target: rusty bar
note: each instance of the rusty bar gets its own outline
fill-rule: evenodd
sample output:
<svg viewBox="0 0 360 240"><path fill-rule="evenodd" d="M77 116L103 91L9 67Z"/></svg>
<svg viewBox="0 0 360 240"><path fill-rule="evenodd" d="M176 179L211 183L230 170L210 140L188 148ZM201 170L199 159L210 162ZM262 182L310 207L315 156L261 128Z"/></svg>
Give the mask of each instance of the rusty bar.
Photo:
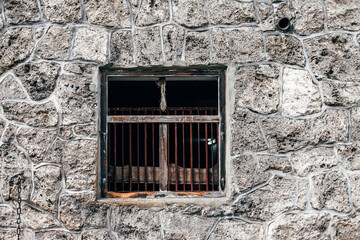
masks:
<svg viewBox="0 0 360 240"><path fill-rule="evenodd" d="M177 123L175 123L174 126L175 134L174 132L175 143L174 141L175 146L175 150L174 155L175 153L175 181L176 185L175 187L175 191L178 191L178 156L177 139Z"/></svg>
<svg viewBox="0 0 360 240"><path fill-rule="evenodd" d="M206 191L209 191L209 174L208 157L208 151L207 147L208 149L207 143L208 145L208 127L206 122L205 125L205 139L204 143L205 147L205 153L206 169ZM206 114L206 111L205 112Z"/></svg>
<svg viewBox="0 0 360 240"><path fill-rule="evenodd" d="M140 173L139 169L140 169L139 163L140 159L140 126L138 122L137 125L137 170L138 168L137 175L138 191L140 190Z"/></svg>
<svg viewBox="0 0 360 240"><path fill-rule="evenodd" d="M147 124L144 124L144 150L145 148L144 153L145 169L145 191L147 191L147 184L148 186L147 179Z"/></svg>
<svg viewBox="0 0 360 240"><path fill-rule="evenodd" d="M216 139L217 145L216 160L215 158L217 167L216 171L219 173L220 173L220 169L219 156L220 151L219 134L219 123L216 123ZM220 174L218 174L218 183L220 183ZM220 185L221 184L218 184L218 190Z"/></svg>
<svg viewBox="0 0 360 240"><path fill-rule="evenodd" d="M167 189L168 179L167 180L168 174L168 168L166 159L167 157L167 148L168 150L167 141L167 124L160 124L159 129L159 146L160 154L159 152L160 166L160 189L161 191L165 191Z"/></svg>
<svg viewBox="0 0 360 240"><path fill-rule="evenodd" d="M114 124L114 144L113 142L114 146L113 145L114 149L114 161L113 165L114 169L114 184L113 182L114 187L114 191L117 191L116 171L117 159L117 138L116 140L117 131L116 124Z"/></svg>
<svg viewBox="0 0 360 240"><path fill-rule="evenodd" d="M167 115L141 115L137 116L131 115L116 115L112 116L108 116L107 118L108 122L115 123L125 123L123 122L132 123L140 123L138 122L145 123L176 123L174 122L181 123L187 123L196 122L209 123L213 122L214 123L219 122L220 118L216 115L174 115L176 116L171 115L165 116Z"/></svg>
<svg viewBox="0 0 360 240"><path fill-rule="evenodd" d="M212 166L211 164L212 168L212 191L214 191L214 166L213 147L214 142L213 141L213 123L210 124L211 128L211 156Z"/></svg>
<svg viewBox="0 0 360 240"><path fill-rule="evenodd" d="M130 168L129 177L129 190L132 191L132 173L131 175L132 171L132 125L130 122L129 127L129 164Z"/></svg>
<svg viewBox="0 0 360 240"><path fill-rule="evenodd" d="M186 174L186 170L185 155L185 125L186 124L182 123L182 144L183 166L183 191L185 191ZM184 115L184 111L182 111L183 116Z"/></svg>
<svg viewBox="0 0 360 240"><path fill-rule="evenodd" d="M193 136L193 127L192 129L193 124L191 122L189 127L190 129L190 160L191 176L190 174L191 182L191 191L195 190L193 188L194 181L193 176L193 138L192 140Z"/></svg>
<svg viewBox="0 0 360 240"><path fill-rule="evenodd" d="M107 141L107 147L108 151L107 152L107 161L105 161L105 166L106 168L109 164L110 166L111 153L112 151L110 149L110 143L111 135L110 137L111 129L111 124L108 124L108 128ZM109 190L111 189L110 186L110 181L107 179L108 180L106 185ZM109 175L109 169L111 168L107 168L107 172L108 172L107 174Z"/></svg>
<svg viewBox="0 0 360 240"><path fill-rule="evenodd" d="M122 145L121 149L122 155L122 167L124 166L125 152L124 154L125 149L124 142L125 142L124 137L125 139L124 132L124 124L121 124L122 128L122 139L121 137L122 141L121 139ZM124 182L124 173L122 170L122 191L126 190L125 189Z"/></svg>
<svg viewBox="0 0 360 240"><path fill-rule="evenodd" d="M171 167L170 166L170 124L166 124L168 125L167 128L167 142L168 146L167 157L167 168ZM167 184L168 182L167 187L167 191L171 190L170 189L170 179L171 179L169 168L168 170L168 174L167 178L168 176Z"/></svg>
<svg viewBox="0 0 360 240"><path fill-rule="evenodd" d="M152 151L153 167L153 191L155 191L155 132L154 127L155 129L154 123L152 123Z"/></svg>
<svg viewBox="0 0 360 240"><path fill-rule="evenodd" d="M201 189L201 177L200 164L201 160L200 149L200 125L198 122L197 126L198 124L198 168L199 176L198 174L199 180L199 192Z"/></svg>

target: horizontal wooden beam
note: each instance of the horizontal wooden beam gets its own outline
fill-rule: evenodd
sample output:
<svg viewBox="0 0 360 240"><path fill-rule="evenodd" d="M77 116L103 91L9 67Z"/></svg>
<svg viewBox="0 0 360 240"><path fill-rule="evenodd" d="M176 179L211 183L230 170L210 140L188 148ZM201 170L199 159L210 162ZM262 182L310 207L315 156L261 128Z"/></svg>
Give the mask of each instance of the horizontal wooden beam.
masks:
<svg viewBox="0 0 360 240"><path fill-rule="evenodd" d="M177 116L171 115L167 116L163 115L140 115L136 116L122 115L115 115L113 116L109 116L107 117L107 121L111 123L218 123L220 120L219 116L215 115L211 116L212 115L175 115Z"/></svg>

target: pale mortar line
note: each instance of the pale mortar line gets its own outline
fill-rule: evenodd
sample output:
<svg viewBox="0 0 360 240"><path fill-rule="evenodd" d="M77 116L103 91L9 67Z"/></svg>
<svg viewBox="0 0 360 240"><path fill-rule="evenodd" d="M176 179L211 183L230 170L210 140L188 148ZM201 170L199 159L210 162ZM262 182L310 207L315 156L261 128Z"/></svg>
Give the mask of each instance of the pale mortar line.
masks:
<svg viewBox="0 0 360 240"><path fill-rule="evenodd" d="M84 1L83 0L79 0L80 6L81 4L82 12L82 21L87 23L88 21L87 22L87 17L85 7Z"/></svg>
<svg viewBox="0 0 360 240"><path fill-rule="evenodd" d="M215 219L215 220L208 232L206 237L204 238L207 240L209 240L211 236L211 235L214 231L221 220L221 218L217 218L219 219Z"/></svg>
<svg viewBox="0 0 360 240"><path fill-rule="evenodd" d="M159 26L160 42L161 51L162 61L160 59L160 64L164 64L166 62L165 51L164 45L163 32L163 26Z"/></svg>
<svg viewBox="0 0 360 240"><path fill-rule="evenodd" d="M3 24L3 28L0 32L0 33L4 32L4 31L6 28L8 24L7 23L5 16L5 9L4 5L3 0L0 0L0 4L1 14L0 12L1 16L0 17L1 17Z"/></svg>
<svg viewBox="0 0 360 240"><path fill-rule="evenodd" d="M352 196L352 189L349 176L345 171L344 172L341 166L338 166L339 169L341 173L345 176L347 185L347 190L348 196L350 207L350 213L355 213L356 211L355 207L354 206L354 202Z"/></svg>
<svg viewBox="0 0 360 240"><path fill-rule="evenodd" d="M327 32L329 31L327 24L328 20L327 7L325 1L326 0L320 0L320 3L321 1L324 17L324 31Z"/></svg>
<svg viewBox="0 0 360 240"><path fill-rule="evenodd" d="M44 16L44 14L42 10L40 0L36 0L36 3L40 14L40 18L42 22L46 22L46 20Z"/></svg>
<svg viewBox="0 0 360 240"><path fill-rule="evenodd" d="M71 37L69 48L68 60L69 58L70 62L73 58L73 50L75 42L76 34L78 27L76 26L68 26L71 27L71 35L70 39Z"/></svg>

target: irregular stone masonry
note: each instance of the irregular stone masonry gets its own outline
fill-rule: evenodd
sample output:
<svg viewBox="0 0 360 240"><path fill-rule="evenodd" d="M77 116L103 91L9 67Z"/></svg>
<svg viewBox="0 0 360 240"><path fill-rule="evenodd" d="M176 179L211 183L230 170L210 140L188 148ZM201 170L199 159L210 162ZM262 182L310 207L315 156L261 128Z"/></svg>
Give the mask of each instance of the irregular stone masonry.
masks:
<svg viewBox="0 0 360 240"><path fill-rule="evenodd" d="M9 195L13 188L14 177L23 173L24 179L22 194L23 204L21 237L26 240L57 239L247 239L255 240L360 239L360 58L360 0L105 0L0 0L0 239L16 239L16 211ZM227 138L230 151L227 155L227 202L219 203L216 199L206 204L202 202L188 204L180 199L174 204L159 203L154 206L143 204L126 205L96 200L96 177L98 142L99 66L128 68L162 66L191 66L195 65L227 65ZM289 18L291 25L287 31L281 32L276 24L283 18Z"/></svg>

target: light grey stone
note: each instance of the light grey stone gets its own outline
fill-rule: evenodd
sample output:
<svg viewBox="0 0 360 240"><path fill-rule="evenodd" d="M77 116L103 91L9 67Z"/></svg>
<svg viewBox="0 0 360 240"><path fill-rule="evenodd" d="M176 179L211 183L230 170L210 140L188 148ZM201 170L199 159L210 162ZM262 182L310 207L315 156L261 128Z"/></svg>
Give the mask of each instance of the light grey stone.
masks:
<svg viewBox="0 0 360 240"><path fill-rule="evenodd" d="M248 223L236 219L232 220L221 220L213 231L208 239L212 240L219 239L229 240L236 239L246 239L250 240L251 239L256 240L254 239L259 239L259 240L264 238L264 231L262 225L260 224Z"/></svg>
<svg viewBox="0 0 360 240"><path fill-rule="evenodd" d="M293 165L295 172L300 176L305 176L309 174L317 171L329 169L337 165L337 161L334 149L332 148L319 147L317 148L309 147L311 148L307 148L297 151L292 154L290 159Z"/></svg>
<svg viewBox="0 0 360 240"><path fill-rule="evenodd" d="M359 141L360 139L360 108L358 107L356 107L351 109L351 139L355 141Z"/></svg>
<svg viewBox="0 0 360 240"><path fill-rule="evenodd" d="M56 208L58 194L60 193L61 187L61 168L56 166L46 166L46 165L36 169L34 172L34 193L32 194L31 201L36 204L43 209L54 213L57 209Z"/></svg>
<svg viewBox="0 0 360 240"><path fill-rule="evenodd" d="M206 10L205 3L206 5L206 0L190 0L186 1L178 0L174 0L173 3L173 18L175 22L186 27L193 28L203 27L208 25L207 15Z"/></svg>
<svg viewBox="0 0 360 240"><path fill-rule="evenodd" d="M82 193L70 195L64 195L60 197L60 204L59 209L60 219L68 230L79 230L83 228L95 227L99 228L107 226L107 214L108 204L100 204L97 202L94 194L90 192L91 193Z"/></svg>
<svg viewBox="0 0 360 240"><path fill-rule="evenodd" d="M151 27L153 28L141 29L136 29L134 35L135 49L136 49L135 53L135 57L136 61L139 65L159 65L162 60L162 55L161 40L160 31L159 27Z"/></svg>
<svg viewBox="0 0 360 240"><path fill-rule="evenodd" d="M348 131L349 125L349 121L348 112L344 110L327 109L322 115L314 120L311 135L312 135L311 139L315 144L320 143L333 143L337 141L341 141L345 142L348 140L349 130Z"/></svg>
<svg viewBox="0 0 360 240"><path fill-rule="evenodd" d="M7 75L0 83L0 100L22 99L24 99L26 98L26 94L23 90L20 85L14 78L12 75Z"/></svg>
<svg viewBox="0 0 360 240"><path fill-rule="evenodd" d="M85 64L69 63L64 66L64 70L70 73L81 75L89 75L93 74L93 73L97 67L93 64Z"/></svg>
<svg viewBox="0 0 360 240"><path fill-rule="evenodd" d="M308 35L323 31L324 29L324 25L325 15L323 9L323 2L320 0L309 0L305 1L299 0L292 0L291 2L294 10L295 18L294 29L297 34L304 35Z"/></svg>
<svg viewBox="0 0 360 240"><path fill-rule="evenodd" d="M63 158L64 154L64 152L65 140L62 140L57 138L54 142L48 149L47 153L43 159L44 164L45 163L49 163L60 164Z"/></svg>
<svg viewBox="0 0 360 240"><path fill-rule="evenodd" d="M45 30L45 26L39 25L41 26L36 27L35 30L34 37L35 35L36 40L38 40L42 37L44 36Z"/></svg>
<svg viewBox="0 0 360 240"><path fill-rule="evenodd" d="M156 0L158 1L150 0L143 0L137 15L136 24L138 26L146 26L166 22L170 20L170 16L169 1L167 0Z"/></svg>
<svg viewBox="0 0 360 240"><path fill-rule="evenodd" d="M13 124L9 123L5 129L2 136L1 140L2 142L7 144L12 142L15 138L15 135L17 130L17 126Z"/></svg>
<svg viewBox="0 0 360 240"><path fill-rule="evenodd" d="M235 88L236 91L235 100L237 104L236 107L247 108L253 111L258 112L263 114L276 112L278 107L279 101L279 83L280 67L273 65L258 65L256 66L250 66L240 67L237 69L235 77L236 77Z"/></svg>
<svg viewBox="0 0 360 240"><path fill-rule="evenodd" d="M63 27L56 25L51 25L47 30L45 34L42 39L38 43L35 52L36 57L38 58L54 60L67 60L69 56L70 43L72 35L72 28L68 26Z"/></svg>
<svg viewBox="0 0 360 240"><path fill-rule="evenodd" d="M115 240L118 238L115 238L111 232L107 230L87 230L82 233L81 239L86 240Z"/></svg>
<svg viewBox="0 0 360 240"><path fill-rule="evenodd" d="M351 239L359 239L360 237L360 216L351 215L349 216L343 216L345 217L338 216L334 216L331 226L331 230L332 239L336 240Z"/></svg>
<svg viewBox="0 0 360 240"><path fill-rule="evenodd" d="M299 210L304 210L306 209L307 201L307 196L309 184L309 182L307 178L303 178L298 180L297 190L297 194L296 209Z"/></svg>
<svg viewBox="0 0 360 240"><path fill-rule="evenodd" d="M23 220L22 223L26 225L28 228L33 229L55 228L56 228L60 227L60 223L50 214L46 212L40 211L26 204L22 204L22 216Z"/></svg>
<svg viewBox="0 0 360 240"><path fill-rule="evenodd" d="M327 209L334 210L340 212L350 212L350 204L348 194L348 189L347 182L346 178L342 172L334 170L336 171L328 172L313 176L312 178L312 187L310 191L310 201L313 208L319 210L323 209Z"/></svg>
<svg viewBox="0 0 360 240"><path fill-rule="evenodd" d="M357 0L325 0L326 7L328 19L327 24L330 30L344 30L355 31L360 30L360 18L359 20L360 12L360 6Z"/></svg>
<svg viewBox="0 0 360 240"><path fill-rule="evenodd" d="M166 62L175 63L181 60L183 52L184 46L185 34L185 30L182 28L172 24L173 25L165 25L162 30L164 43L164 49Z"/></svg>
<svg viewBox="0 0 360 240"><path fill-rule="evenodd" d="M90 76L62 75L59 76L57 88L55 90L55 94L62 109L62 123L64 126L73 124L90 123L95 121L97 113L97 104L98 100L97 97L98 93L97 88L97 82Z"/></svg>
<svg viewBox="0 0 360 240"><path fill-rule="evenodd" d="M21 128L17 134L17 140L21 147L23 147L27 152L29 156L34 164L38 164L42 163L50 145L52 144L55 139L56 135L56 131L54 130L48 131L50 130L42 130L30 128Z"/></svg>
<svg viewBox="0 0 360 240"><path fill-rule="evenodd" d="M324 102L326 105L333 106L338 106L351 107L360 103L360 85L355 83L348 83L328 81L324 81L322 84L323 93L324 97Z"/></svg>
<svg viewBox="0 0 360 240"><path fill-rule="evenodd" d="M254 156L252 155L240 155L233 160L233 168L231 169L233 176L233 181L232 186L233 184L235 192L240 192L256 186L262 182L256 182L257 178L256 179L257 167L257 162Z"/></svg>
<svg viewBox="0 0 360 240"><path fill-rule="evenodd" d="M17 240L18 238L16 229L15 228L13 229L0 229L0 236L7 240ZM32 237L32 232L28 229L24 229L20 234L20 239L31 239Z"/></svg>
<svg viewBox="0 0 360 240"><path fill-rule="evenodd" d="M72 140L74 141L67 142L64 147L64 156L62 161L65 175L66 187L70 189L94 189L96 184L96 171L95 166L97 154L97 142L92 140Z"/></svg>
<svg viewBox="0 0 360 240"><path fill-rule="evenodd" d="M7 70L11 67L15 65L29 57L32 52L34 48L34 43L32 35L32 28L13 28L11 29L7 29L0 37L0 74Z"/></svg>
<svg viewBox="0 0 360 240"><path fill-rule="evenodd" d="M269 148L270 152L286 152L298 149L305 146L309 143L309 135L310 121L308 120L292 119L280 117L274 117L270 118L266 118L262 119L261 124L263 128L266 137L269 144Z"/></svg>
<svg viewBox="0 0 360 240"><path fill-rule="evenodd" d="M256 220L268 220L281 213L290 210L294 208L294 203L296 195L296 179L292 178L279 176L275 176L274 178L270 180L269 184L254 191L240 198L236 204L237 206L236 213L248 218Z"/></svg>
<svg viewBox="0 0 360 240"><path fill-rule="evenodd" d="M108 36L108 32L103 29L83 27L79 27L76 31L73 50L72 51L72 59L78 59L92 61L99 63L107 63L107 55L108 47L107 49Z"/></svg>
<svg viewBox="0 0 360 240"><path fill-rule="evenodd" d="M97 133L97 126L93 124L89 125L80 125L74 126L74 130L75 134L82 136L91 137L96 137Z"/></svg>
<svg viewBox="0 0 360 240"><path fill-rule="evenodd" d="M307 70L287 68L284 68L283 73L282 101L282 105L281 109L283 114L290 116L302 116L317 113L321 111L322 104L319 89L312 81L311 75Z"/></svg>
<svg viewBox="0 0 360 240"><path fill-rule="evenodd" d="M320 80L330 79L348 82L355 82L360 81L360 69L358 68L360 61L360 49L355 42L352 35L343 33L332 33L324 35L304 40L304 44L309 58L309 63L315 76Z"/></svg>
<svg viewBox="0 0 360 240"><path fill-rule="evenodd" d="M240 2L228 0L223 1L219 0L214 0L216 1L211 2L208 7L209 9L210 21L212 25L237 25L243 23L255 23L256 21L254 5L252 2Z"/></svg>
<svg viewBox="0 0 360 240"><path fill-rule="evenodd" d="M356 210L359 211L360 209L360 175L349 175L349 180L351 192L351 196L353 201L353 205Z"/></svg>
<svg viewBox="0 0 360 240"><path fill-rule="evenodd" d="M58 114L55 107L54 103L50 101L42 104L33 104L25 102L12 102L4 101L0 104L3 108L5 118L18 122L26 124L33 127L53 127L57 125L58 121Z"/></svg>
<svg viewBox="0 0 360 240"><path fill-rule="evenodd" d="M355 143L351 145L339 145L337 146L337 150L339 158L339 165L348 170L360 170L360 145L359 143Z"/></svg>
<svg viewBox="0 0 360 240"><path fill-rule="evenodd" d="M256 117L252 114L248 112L238 110L234 115L234 120L231 126L231 147L232 155L236 155L241 153L246 150L257 151L261 151L267 149L267 146L263 137L261 133L260 126Z"/></svg>
<svg viewBox="0 0 360 240"><path fill-rule="evenodd" d="M298 213L296 214L287 214L281 216L272 223L270 223L268 232L269 236L269 240L298 240L309 239L326 240L330 240L327 230L330 224L330 218L329 214L325 213Z"/></svg>
<svg viewBox="0 0 360 240"><path fill-rule="evenodd" d="M12 24L26 23L31 22L35 22L40 21L40 14L39 10L37 6L36 0L29 0L25 1L21 0L4 0L3 2L5 17L7 23Z"/></svg>
<svg viewBox="0 0 360 240"><path fill-rule="evenodd" d="M0 119L0 136L4 133L6 125L6 123L1 117Z"/></svg>
<svg viewBox="0 0 360 240"><path fill-rule="evenodd" d="M235 62L239 63L246 62L257 62L265 59L263 39L262 33L260 28L254 27L243 27L234 29L222 28L212 28L213 54L213 63L222 63Z"/></svg>
<svg viewBox="0 0 360 240"><path fill-rule="evenodd" d="M127 4L127 1L123 0L116 1L112 0L85 0L85 10L87 19L91 24L105 26L109 27L124 28L130 28L131 26L130 17L130 13L129 8Z"/></svg>
<svg viewBox="0 0 360 240"><path fill-rule="evenodd" d="M131 31L118 30L118 31L113 32L111 36L111 47L110 62L111 62L117 65L127 65L132 63L133 61L133 53L134 49L132 40Z"/></svg>
<svg viewBox="0 0 360 240"><path fill-rule="evenodd" d="M82 8L80 2L77 0L40 0L42 12L43 12L45 18L51 22L60 23L66 23L73 22L78 23L82 21Z"/></svg>
<svg viewBox="0 0 360 240"><path fill-rule="evenodd" d="M51 95L55 88L57 79L60 71L60 64L47 62L42 62L38 63L27 63L18 67L14 72L21 81L24 87L27 91L31 99L36 101L45 99Z"/></svg>
<svg viewBox="0 0 360 240"><path fill-rule="evenodd" d="M10 227L14 227L16 226L16 222L17 216L16 211L14 211L10 206L2 205L4 206L0 206L0 227L3 228Z"/></svg>
<svg viewBox="0 0 360 240"><path fill-rule="evenodd" d="M185 55L186 63L191 64L206 64L210 62L210 38L209 33L210 32L207 31L203 32L187 32L185 36Z"/></svg>
<svg viewBox="0 0 360 240"><path fill-rule="evenodd" d="M271 31L278 30L278 22L283 18L287 18L292 21L293 15L291 9L288 3L286 1L286 3L281 1L278 5L277 5L275 9L270 2L266 2L258 3L258 8L259 16L261 20L262 24L262 29L265 31ZM292 27L289 28L292 29Z"/></svg>
<svg viewBox="0 0 360 240"><path fill-rule="evenodd" d="M262 155L257 155L257 160L259 165L256 176L255 181L260 183L268 181L273 175L280 171L286 173L288 173L292 172L292 167L290 162L287 156Z"/></svg>
<svg viewBox="0 0 360 240"><path fill-rule="evenodd" d="M298 65L304 67L305 65L305 59L302 45L299 39L295 37L281 34L275 35L268 35L266 38L266 43L267 51L269 56L269 60L272 61L293 65Z"/></svg>
<svg viewBox="0 0 360 240"><path fill-rule="evenodd" d="M35 240L52 240L56 239L63 240L72 240L77 239L79 235L75 233L71 232L67 230L48 230L46 231L40 231L35 233Z"/></svg>

